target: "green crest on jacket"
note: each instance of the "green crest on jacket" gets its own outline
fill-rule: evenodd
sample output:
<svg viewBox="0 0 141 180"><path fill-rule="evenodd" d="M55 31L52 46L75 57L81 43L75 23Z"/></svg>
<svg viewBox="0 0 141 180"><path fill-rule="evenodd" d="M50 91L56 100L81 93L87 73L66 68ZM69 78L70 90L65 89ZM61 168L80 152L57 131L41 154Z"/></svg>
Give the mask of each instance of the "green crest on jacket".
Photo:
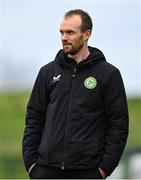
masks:
<svg viewBox="0 0 141 180"><path fill-rule="evenodd" d="M89 89L94 89L95 88L97 84L97 80L93 77L87 77L84 82L84 86Z"/></svg>

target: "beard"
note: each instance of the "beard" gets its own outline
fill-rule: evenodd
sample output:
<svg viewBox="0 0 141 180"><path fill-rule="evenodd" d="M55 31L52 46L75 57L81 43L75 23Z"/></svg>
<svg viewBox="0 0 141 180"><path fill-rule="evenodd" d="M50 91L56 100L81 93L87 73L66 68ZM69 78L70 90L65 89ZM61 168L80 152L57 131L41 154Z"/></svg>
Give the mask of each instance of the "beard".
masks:
<svg viewBox="0 0 141 180"><path fill-rule="evenodd" d="M67 54L74 55L78 53L82 48L84 44L83 43L81 40L80 41L76 41L78 42L74 44L70 43L63 43L63 48L65 53Z"/></svg>

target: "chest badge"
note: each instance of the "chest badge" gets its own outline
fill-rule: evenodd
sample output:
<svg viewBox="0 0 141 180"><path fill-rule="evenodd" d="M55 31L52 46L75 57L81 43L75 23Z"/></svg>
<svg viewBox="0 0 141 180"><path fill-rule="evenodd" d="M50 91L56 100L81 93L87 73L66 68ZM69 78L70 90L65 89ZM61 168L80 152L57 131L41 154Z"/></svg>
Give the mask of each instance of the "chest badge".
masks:
<svg viewBox="0 0 141 180"><path fill-rule="evenodd" d="M93 77L87 77L84 81L84 86L89 89L94 89L95 88L97 84L97 80Z"/></svg>
<svg viewBox="0 0 141 180"><path fill-rule="evenodd" d="M58 76L54 76L53 78L53 82L60 81L61 75L59 74Z"/></svg>

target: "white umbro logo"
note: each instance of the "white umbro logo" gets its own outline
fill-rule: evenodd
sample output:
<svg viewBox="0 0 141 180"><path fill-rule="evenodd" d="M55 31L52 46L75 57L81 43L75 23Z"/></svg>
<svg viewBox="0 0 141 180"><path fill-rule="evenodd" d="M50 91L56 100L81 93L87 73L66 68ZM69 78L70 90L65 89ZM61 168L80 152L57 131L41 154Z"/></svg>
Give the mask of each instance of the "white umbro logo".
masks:
<svg viewBox="0 0 141 180"><path fill-rule="evenodd" d="M53 78L53 82L60 81L60 79L61 75L59 74L58 76L54 76Z"/></svg>

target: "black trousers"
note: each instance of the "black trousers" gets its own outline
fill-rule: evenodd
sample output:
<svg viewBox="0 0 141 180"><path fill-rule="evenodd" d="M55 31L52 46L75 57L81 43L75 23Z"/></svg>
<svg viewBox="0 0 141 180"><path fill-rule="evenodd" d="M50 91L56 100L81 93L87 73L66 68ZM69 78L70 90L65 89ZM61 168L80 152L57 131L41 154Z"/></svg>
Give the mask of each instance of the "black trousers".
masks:
<svg viewBox="0 0 141 180"><path fill-rule="evenodd" d="M67 170L68 169L64 170L56 168L48 167L47 167L36 164L33 168L29 174L30 179L103 179L100 173L98 168L96 169L77 170L69 170L71 169Z"/></svg>

